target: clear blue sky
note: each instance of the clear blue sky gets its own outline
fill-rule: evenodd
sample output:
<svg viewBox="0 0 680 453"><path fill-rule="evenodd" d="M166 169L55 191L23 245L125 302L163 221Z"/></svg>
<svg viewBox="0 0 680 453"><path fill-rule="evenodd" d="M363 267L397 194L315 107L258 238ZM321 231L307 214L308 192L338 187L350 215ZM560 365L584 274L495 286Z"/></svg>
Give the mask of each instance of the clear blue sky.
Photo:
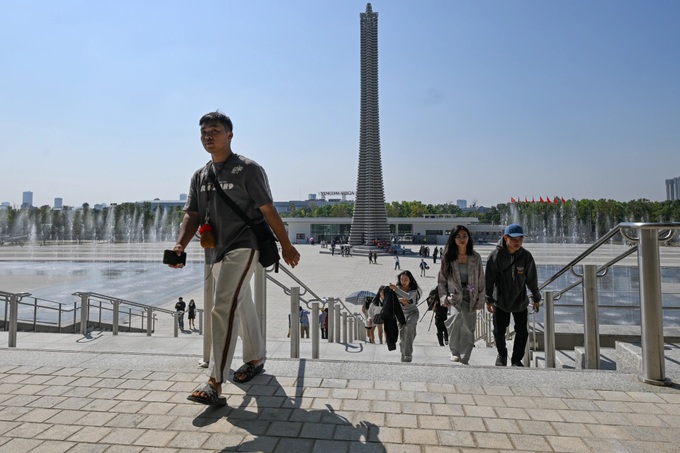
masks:
<svg viewBox="0 0 680 453"><path fill-rule="evenodd" d="M310 192L356 190L359 138L359 17L367 2L354 0L221 0L178 1L0 0L0 200L19 205L23 190L34 191L34 205L52 204L56 196L71 205L177 198L188 190L189 178L210 157L200 146L197 122L202 114L218 108L232 117L235 124L234 150L259 162L267 170L275 200L305 199ZM489 206L517 197L609 198L624 201L640 198L665 200L665 179L680 176L680 0L585 0L543 1L379 0L371 3L379 18L380 115L383 170L386 201L419 200L430 204L463 200Z"/></svg>

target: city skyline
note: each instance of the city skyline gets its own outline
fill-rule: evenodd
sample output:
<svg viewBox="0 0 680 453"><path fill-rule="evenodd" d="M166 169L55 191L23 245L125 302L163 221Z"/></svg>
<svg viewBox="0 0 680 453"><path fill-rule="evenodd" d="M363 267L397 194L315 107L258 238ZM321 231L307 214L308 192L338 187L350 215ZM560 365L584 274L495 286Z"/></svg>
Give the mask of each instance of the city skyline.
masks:
<svg viewBox="0 0 680 453"><path fill-rule="evenodd" d="M57 196L68 206L171 198L188 191L190 175L210 158L200 145L197 121L205 113L219 108L234 119L234 150L250 157L266 168L275 200L297 200L319 191L347 191L356 188L356 150L359 139L359 39L355 24L367 1L329 0L324 2L207 0L199 7L180 1L56 3L40 0L3 4L0 51L4 61L0 108L0 200L20 206L22 190L33 191L35 206L50 205ZM486 207L509 202L511 198L559 196L566 199L665 200L665 180L678 176L680 168L680 2L658 0L585 1L491 0L486 2L381 0L370 2L380 14L380 128L385 197L387 201L422 200L436 205L463 199Z"/></svg>

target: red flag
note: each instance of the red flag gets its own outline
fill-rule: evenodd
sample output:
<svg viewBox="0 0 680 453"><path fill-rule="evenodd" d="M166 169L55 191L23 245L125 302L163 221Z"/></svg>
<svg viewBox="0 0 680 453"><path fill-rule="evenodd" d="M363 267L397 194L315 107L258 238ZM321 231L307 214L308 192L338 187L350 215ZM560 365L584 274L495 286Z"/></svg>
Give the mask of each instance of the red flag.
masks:
<svg viewBox="0 0 680 453"><path fill-rule="evenodd" d="M515 203L517 201L515 199L511 197L511 203Z"/></svg>
<svg viewBox="0 0 680 453"><path fill-rule="evenodd" d="M566 203L566 200L562 197L561 199L562 203Z"/></svg>
<svg viewBox="0 0 680 453"><path fill-rule="evenodd" d="M525 203L528 203L528 200L526 196L525 197Z"/></svg>
<svg viewBox="0 0 680 453"><path fill-rule="evenodd" d="M544 199L541 197L539 197L539 201L542 203L544 203Z"/></svg>
<svg viewBox="0 0 680 453"><path fill-rule="evenodd" d="M536 198L532 197L532 203L535 203L535 199Z"/></svg>
<svg viewBox="0 0 680 453"><path fill-rule="evenodd" d="M559 201L557 197L555 197L553 201L554 204L557 204Z"/></svg>

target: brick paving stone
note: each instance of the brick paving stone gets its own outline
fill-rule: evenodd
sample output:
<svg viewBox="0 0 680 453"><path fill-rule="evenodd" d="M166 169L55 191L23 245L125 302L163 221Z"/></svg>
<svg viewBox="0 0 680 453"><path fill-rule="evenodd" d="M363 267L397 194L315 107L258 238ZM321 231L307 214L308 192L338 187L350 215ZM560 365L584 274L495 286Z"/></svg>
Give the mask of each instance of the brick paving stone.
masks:
<svg viewBox="0 0 680 453"><path fill-rule="evenodd" d="M139 401L126 400L124 401L119 401L111 410L112 412L123 413L135 413L140 412L143 408L147 406L148 403L143 402ZM116 400L120 400L117 397Z"/></svg>
<svg viewBox="0 0 680 453"><path fill-rule="evenodd" d="M120 445L96 444L76 444L68 453L101 453L105 452L116 453L123 453L123 450L127 450L125 453L129 452L126 447Z"/></svg>
<svg viewBox="0 0 680 453"><path fill-rule="evenodd" d="M460 431L452 430L450 431L437 431L438 440L441 445L455 447L475 447L476 445L472 433L465 431L466 430Z"/></svg>
<svg viewBox="0 0 680 453"><path fill-rule="evenodd" d="M456 393L463 394L467 394L476 395L485 393L483 388L481 385L471 384L455 384Z"/></svg>
<svg viewBox="0 0 680 453"><path fill-rule="evenodd" d="M107 377L109 378L102 378L95 384L92 387L112 388L110 389L117 388L126 382L126 380L117 378ZM121 387L120 391L124 390Z"/></svg>
<svg viewBox="0 0 680 453"><path fill-rule="evenodd" d="M564 421L563 419L556 410L540 409L536 408L529 411L528 412L532 419L536 420L547 421L555 421L560 422Z"/></svg>
<svg viewBox="0 0 680 453"><path fill-rule="evenodd" d="M368 400L342 399L340 409L342 410L346 410L366 412L370 412L372 407L372 401Z"/></svg>
<svg viewBox="0 0 680 453"><path fill-rule="evenodd" d="M0 421L0 435L2 435L6 432L19 426L20 424L19 422L7 421Z"/></svg>
<svg viewBox="0 0 680 453"><path fill-rule="evenodd" d="M67 398L63 401L55 405L54 408L61 409L68 409L77 410L81 409L93 400L87 398L71 397L72 398Z"/></svg>
<svg viewBox="0 0 680 453"><path fill-rule="evenodd" d="M385 401L373 401L373 411L379 412L390 413L402 413L401 403L397 402Z"/></svg>
<svg viewBox="0 0 680 453"><path fill-rule="evenodd" d="M630 395L623 391L601 390L596 391L599 393L603 400L608 401L633 401Z"/></svg>
<svg viewBox="0 0 680 453"><path fill-rule="evenodd" d="M141 390L152 381L141 379L124 379L116 388L122 389Z"/></svg>
<svg viewBox="0 0 680 453"><path fill-rule="evenodd" d="M531 421L519 420L518 424L520 428L524 434L539 435L543 435L547 436L556 434L554 430L551 425L547 422L541 421Z"/></svg>
<svg viewBox="0 0 680 453"><path fill-rule="evenodd" d="M464 405L463 408L465 415L471 417L495 417L495 412L493 406L476 406Z"/></svg>
<svg viewBox="0 0 680 453"><path fill-rule="evenodd" d="M437 431L433 429L415 428L404 428L403 433L404 443L408 444L427 445L434 445L438 444Z"/></svg>
<svg viewBox="0 0 680 453"><path fill-rule="evenodd" d="M48 442L45 442L32 449L30 453L60 453L67 452L77 444L71 442L57 441L52 441Z"/></svg>
<svg viewBox="0 0 680 453"><path fill-rule="evenodd" d="M96 443L112 432L112 428L88 426L78 427L78 431L74 432L67 440L75 442L84 443Z"/></svg>
<svg viewBox="0 0 680 453"><path fill-rule="evenodd" d="M133 371L128 371L124 374L120 376L122 378L132 380L143 380L145 379L153 373L151 371L139 370L131 370Z"/></svg>
<svg viewBox="0 0 680 453"><path fill-rule="evenodd" d="M217 451L224 449L228 447L233 447L237 446L241 444L245 436L239 434L219 433L214 433L210 435L201 448L210 450Z"/></svg>
<svg viewBox="0 0 680 453"><path fill-rule="evenodd" d="M170 441L178 434L172 431L154 430L150 429L145 431L141 436L134 441L134 445L154 446L159 447L163 447L167 446Z"/></svg>
<svg viewBox="0 0 680 453"><path fill-rule="evenodd" d="M51 408L64 401L67 397L58 396L60 397L54 396L42 396L29 404L28 407L41 408Z"/></svg>
<svg viewBox="0 0 680 453"><path fill-rule="evenodd" d="M449 404L475 404L475 401L472 395L463 395L453 393L455 394L446 395L446 402Z"/></svg>
<svg viewBox="0 0 680 453"><path fill-rule="evenodd" d="M37 384L28 384L22 386L14 391L13 393L16 394L32 395L38 393L46 388L46 386ZM25 381L24 384L26 384Z"/></svg>
<svg viewBox="0 0 680 453"><path fill-rule="evenodd" d="M603 438L632 439L627 430L627 426L617 426L603 425L586 425L588 429L592 432L594 437Z"/></svg>
<svg viewBox="0 0 680 453"><path fill-rule="evenodd" d="M628 425L629 421L621 414L610 412L592 412L591 414L600 424L609 425Z"/></svg>
<svg viewBox="0 0 680 453"><path fill-rule="evenodd" d="M43 422L48 419L59 413L59 410L38 408L30 411L15 420L21 422Z"/></svg>
<svg viewBox="0 0 680 453"><path fill-rule="evenodd" d="M445 403L446 401L444 395L439 394L431 392L415 392L415 398L417 402L438 403Z"/></svg>
<svg viewBox="0 0 680 453"><path fill-rule="evenodd" d="M516 421L514 420L498 418L485 418L484 422L489 432L504 433L513 433L520 434L521 432L519 427Z"/></svg>
<svg viewBox="0 0 680 453"><path fill-rule="evenodd" d="M73 423L75 424L85 426L103 426L107 424L110 420L116 416L116 413L100 412L83 412L84 416Z"/></svg>
<svg viewBox="0 0 680 453"><path fill-rule="evenodd" d="M654 427L663 427L668 425L664 421L657 416L652 414L638 413L633 414L623 414L624 417L629 420L631 425Z"/></svg>
<svg viewBox="0 0 680 453"><path fill-rule="evenodd" d="M145 430L132 428L113 428L105 437L101 439L101 443L106 443L126 445L130 445L134 443L138 438L144 434Z"/></svg>
<svg viewBox="0 0 680 453"><path fill-rule="evenodd" d="M115 414L115 416L106 423L106 426L112 427L125 428L134 428L148 416L144 414Z"/></svg>
<svg viewBox="0 0 680 453"><path fill-rule="evenodd" d="M556 452L570 452L581 453L579 452L589 453L591 452L590 448L584 443L582 439L575 437L568 437L546 436L546 439L548 442Z"/></svg>
<svg viewBox="0 0 680 453"><path fill-rule="evenodd" d="M467 417L463 418L454 418L452 421L453 426L453 430L462 431L486 431L486 427L482 418L474 417Z"/></svg>
<svg viewBox="0 0 680 453"><path fill-rule="evenodd" d="M269 436L282 437L294 437L298 436L302 427L303 423L293 422L283 422L275 421L270 424L266 434Z"/></svg>
<svg viewBox="0 0 680 453"><path fill-rule="evenodd" d="M478 395L473 395L474 404L481 406L505 406L505 401L501 396L493 395L480 394Z"/></svg>
<svg viewBox="0 0 680 453"><path fill-rule="evenodd" d="M391 427L399 427L403 428L410 427L414 427L418 426L418 420L417 415L413 414L389 413L389 412L385 414L385 422L386 426Z"/></svg>
<svg viewBox="0 0 680 453"><path fill-rule="evenodd" d="M573 410L590 411L599 411L599 408L593 401L581 399L574 399L572 400L563 400L566 405L567 405L569 409Z"/></svg>
<svg viewBox="0 0 680 453"><path fill-rule="evenodd" d="M386 444L382 447L384 447L386 453L421 453L420 446L416 445L396 444Z"/></svg>
<svg viewBox="0 0 680 453"><path fill-rule="evenodd" d="M556 432L559 436L570 437L591 437L592 433L587 428L584 424L580 423L551 422L551 425Z"/></svg>
<svg viewBox="0 0 680 453"><path fill-rule="evenodd" d="M198 449L202 447L209 437L210 433L192 432L179 432L167 445L168 448L176 448L183 452L185 452L191 449Z"/></svg>
<svg viewBox="0 0 680 453"><path fill-rule="evenodd" d="M164 415L155 415L151 416L148 416L137 425L138 428L147 429L165 429L172 423L177 419L177 417Z"/></svg>
<svg viewBox="0 0 680 453"><path fill-rule="evenodd" d="M499 385L484 385L483 389L486 395L503 396L513 396L514 394L509 386Z"/></svg>
<svg viewBox="0 0 680 453"><path fill-rule="evenodd" d="M8 421L12 421L31 411L31 408L11 406L13 407L7 407L0 409L0 420Z"/></svg>
<svg viewBox="0 0 680 453"><path fill-rule="evenodd" d="M428 429L439 429L448 430L452 429L451 419L447 416L442 416L421 415L417 416L418 422L418 427Z"/></svg>
<svg viewBox="0 0 680 453"><path fill-rule="evenodd" d="M521 450L537 452L548 451L554 451L544 436L537 435L515 434L510 434L509 437L516 449Z"/></svg>
<svg viewBox="0 0 680 453"><path fill-rule="evenodd" d="M51 425L44 423L37 423L23 422L18 426L4 433L4 436L10 437L29 438L33 438L37 436L44 431L50 428Z"/></svg>
<svg viewBox="0 0 680 453"><path fill-rule="evenodd" d="M506 406L510 407L519 408L532 409L536 407L535 402L534 404L533 398L524 396L503 396L502 398Z"/></svg>
<svg viewBox="0 0 680 453"><path fill-rule="evenodd" d="M432 415L432 406L428 403L401 403L402 412L407 414L426 415Z"/></svg>
<svg viewBox="0 0 680 453"><path fill-rule="evenodd" d="M43 441L39 440L20 438L14 438L0 445L0 453L11 453L26 452L30 452L39 446Z"/></svg>
<svg viewBox="0 0 680 453"><path fill-rule="evenodd" d="M465 414L462 406L457 404L432 404L432 415L453 416L464 416Z"/></svg>
<svg viewBox="0 0 680 453"><path fill-rule="evenodd" d="M311 423L304 423L300 432L300 437L304 438L321 439L333 439L335 430L337 425L333 424Z"/></svg>
<svg viewBox="0 0 680 453"><path fill-rule="evenodd" d="M62 393L61 396L68 397L89 398L92 393L96 392L96 387L83 387L85 386L77 387L73 387L69 386L68 390Z"/></svg>
<svg viewBox="0 0 680 453"><path fill-rule="evenodd" d="M36 436L37 439L52 440L65 440L71 436L83 428L78 426L64 425L54 425L49 428Z"/></svg>
<svg viewBox="0 0 680 453"><path fill-rule="evenodd" d="M367 440L370 442L389 443L403 443L403 429L399 428L395 428L382 426L373 426L369 427Z"/></svg>
<svg viewBox="0 0 680 453"><path fill-rule="evenodd" d="M377 381L373 384L375 384L375 389L382 390L401 390L401 384L397 381Z"/></svg>
<svg viewBox="0 0 680 453"><path fill-rule="evenodd" d="M3 402L3 405L7 406L11 406L22 407L30 405L34 401L40 398L40 396L28 395L17 395Z"/></svg>
<svg viewBox="0 0 680 453"><path fill-rule="evenodd" d="M348 383L349 382L345 379L324 379L321 383L320 387L325 388L346 388Z"/></svg>
<svg viewBox="0 0 680 453"><path fill-rule="evenodd" d="M560 398L533 397L532 400L536 408L543 409L550 409L554 410L563 409L568 409L568 407L564 401Z"/></svg>
<svg viewBox="0 0 680 453"><path fill-rule="evenodd" d="M531 418L525 409L519 408L503 407L498 408L493 408L499 418L517 420L530 420Z"/></svg>
<svg viewBox="0 0 680 453"><path fill-rule="evenodd" d="M512 445L509 438L507 434L501 433L474 432L473 436L479 448L495 449L499 449L508 448Z"/></svg>

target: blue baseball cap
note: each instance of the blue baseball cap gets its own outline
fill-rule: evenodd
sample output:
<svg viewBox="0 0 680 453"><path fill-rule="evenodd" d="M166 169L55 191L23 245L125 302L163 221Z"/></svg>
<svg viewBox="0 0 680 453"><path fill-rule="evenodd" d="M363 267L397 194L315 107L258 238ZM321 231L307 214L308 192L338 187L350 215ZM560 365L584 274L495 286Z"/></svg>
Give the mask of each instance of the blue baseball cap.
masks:
<svg viewBox="0 0 680 453"><path fill-rule="evenodd" d="M517 224L511 224L506 227L504 231L504 235L506 235L510 237L524 237L525 235L521 226Z"/></svg>

